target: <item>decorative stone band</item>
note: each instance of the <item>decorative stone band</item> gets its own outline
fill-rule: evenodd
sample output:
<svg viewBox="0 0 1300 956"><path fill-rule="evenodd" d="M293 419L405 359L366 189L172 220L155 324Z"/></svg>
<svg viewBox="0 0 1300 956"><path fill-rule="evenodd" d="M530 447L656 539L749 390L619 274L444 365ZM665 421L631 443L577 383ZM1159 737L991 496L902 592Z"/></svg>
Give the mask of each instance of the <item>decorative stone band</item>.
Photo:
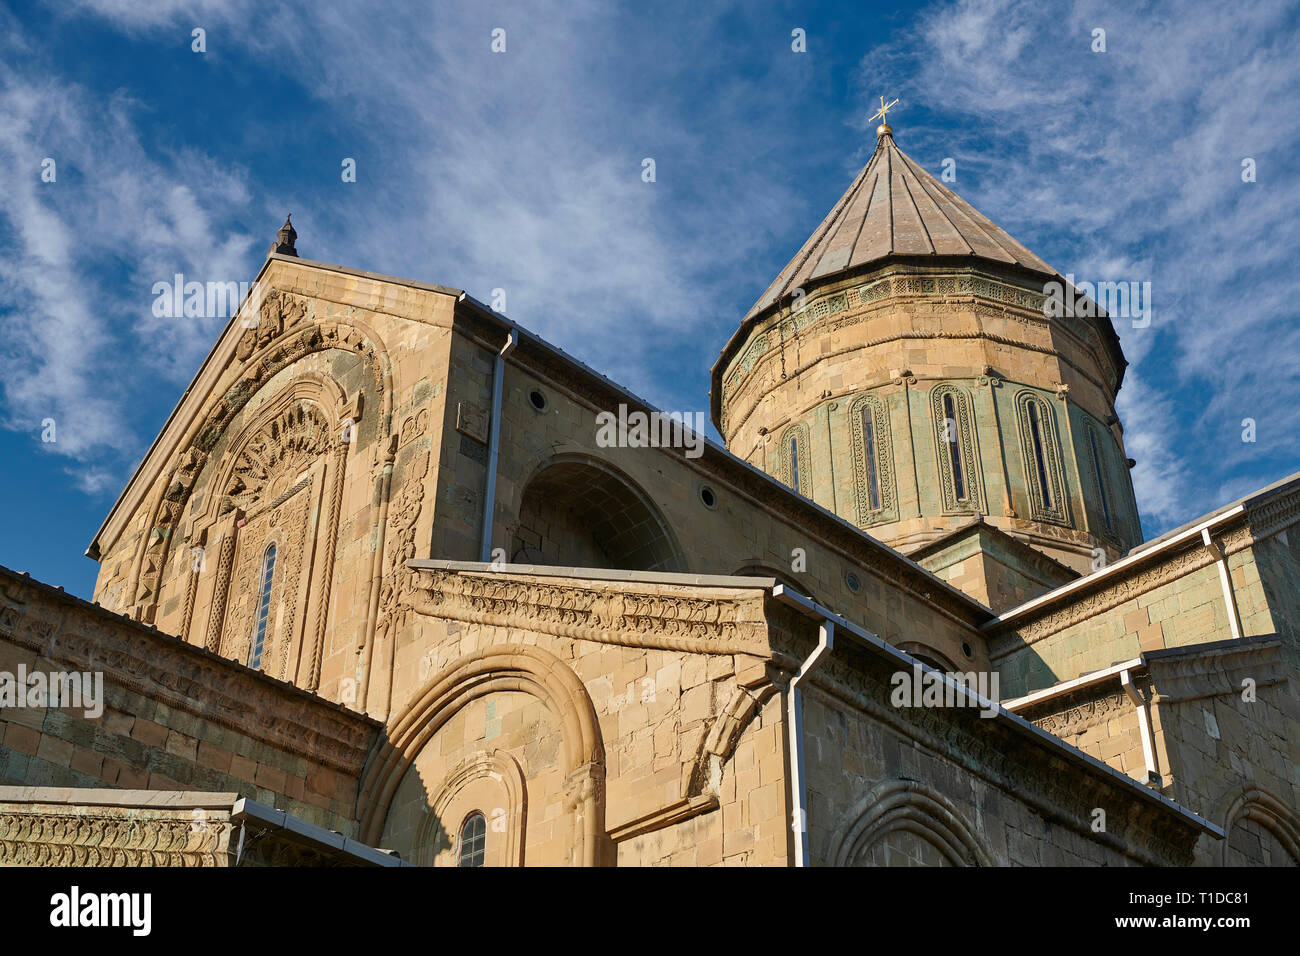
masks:
<svg viewBox="0 0 1300 956"><path fill-rule="evenodd" d="M243 866L410 866L392 855L229 792L206 792L43 787L0 787L0 866L116 866L224 867Z"/></svg>
<svg viewBox="0 0 1300 956"><path fill-rule="evenodd" d="M139 792L119 791L119 804L77 803L79 793L94 798L110 791L13 788L0 788L0 866L54 867L59 866L228 866L232 861L230 808L238 794L152 794L153 804L130 805Z"/></svg>
<svg viewBox="0 0 1300 956"><path fill-rule="evenodd" d="M733 591L717 598L689 595L677 589L639 590L606 582L591 588L572 578L566 583L550 583L521 576L506 580L482 574L423 568L412 609L427 616L472 623L530 630L557 636L625 646L714 654L766 653L767 634L761 593L743 599Z"/></svg>
<svg viewBox="0 0 1300 956"><path fill-rule="evenodd" d="M377 735L378 723L299 689L89 603L0 569L0 642L8 640L75 670L103 671L106 687L122 687L294 754L317 761L353 776L358 775Z"/></svg>

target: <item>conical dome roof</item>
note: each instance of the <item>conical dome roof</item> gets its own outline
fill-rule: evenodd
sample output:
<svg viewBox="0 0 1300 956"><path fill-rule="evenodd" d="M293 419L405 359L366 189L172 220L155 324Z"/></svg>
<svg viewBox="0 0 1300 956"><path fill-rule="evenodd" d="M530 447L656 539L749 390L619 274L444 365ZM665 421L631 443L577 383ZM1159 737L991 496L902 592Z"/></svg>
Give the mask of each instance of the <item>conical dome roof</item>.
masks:
<svg viewBox="0 0 1300 956"><path fill-rule="evenodd" d="M919 166L896 146L890 128L882 125L876 149L866 165L813 234L746 314L747 321L796 289L891 256L972 256L1053 276L1056 271Z"/></svg>

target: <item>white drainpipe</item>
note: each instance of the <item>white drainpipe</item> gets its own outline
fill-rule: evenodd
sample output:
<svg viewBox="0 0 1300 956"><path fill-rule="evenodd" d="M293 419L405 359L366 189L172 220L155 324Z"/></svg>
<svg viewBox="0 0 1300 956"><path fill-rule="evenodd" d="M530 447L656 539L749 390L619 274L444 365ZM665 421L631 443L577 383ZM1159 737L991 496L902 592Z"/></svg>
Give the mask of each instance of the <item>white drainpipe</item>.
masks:
<svg viewBox="0 0 1300 956"><path fill-rule="evenodd" d="M803 739L803 715L801 682L812 673L829 654L834 644L834 623L824 618L820 625L819 644L804 662L790 684L787 698L789 738L792 811L792 828L796 835L794 846L796 867L807 867L810 853L807 823L807 803L805 765Z"/></svg>
<svg viewBox="0 0 1300 956"><path fill-rule="evenodd" d="M493 374L493 390L488 449L487 474L482 517L482 533L479 561L491 562L491 544L496 496L496 488L500 433L500 422L503 390L504 358L517 344L515 333L510 331L505 344L495 358Z"/></svg>
<svg viewBox="0 0 1300 956"><path fill-rule="evenodd" d="M1226 614L1233 639L1240 639L1242 635L1239 614L1231 584L1225 553L1220 545L1212 538L1209 528L1201 528L1202 541L1204 546L1214 559L1217 566L1226 608Z"/></svg>
<svg viewBox="0 0 1300 956"><path fill-rule="evenodd" d="M1122 688L1135 706L1138 720L1144 759L1147 772L1147 783L1158 788L1162 785L1162 778L1156 768L1149 715L1145 700L1142 694L1131 680L1129 669L1120 672L1120 679Z"/></svg>

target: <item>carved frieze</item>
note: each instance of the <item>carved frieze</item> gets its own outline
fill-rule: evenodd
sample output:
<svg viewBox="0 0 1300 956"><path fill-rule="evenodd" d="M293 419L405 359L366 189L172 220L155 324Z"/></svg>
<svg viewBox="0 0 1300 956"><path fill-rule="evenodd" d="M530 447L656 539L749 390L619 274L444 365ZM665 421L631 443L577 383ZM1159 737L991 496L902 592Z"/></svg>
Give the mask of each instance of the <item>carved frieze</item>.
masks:
<svg viewBox="0 0 1300 956"><path fill-rule="evenodd" d="M250 343L255 350L238 359L244 364L240 378L222 395L214 397L191 442L180 451L162 483L163 491L154 511L133 602L141 619L150 619L157 602L159 579L175 529L197 478L226 428L262 385L281 370L311 353L335 348L359 353L373 372L368 387L382 394L386 384L386 357L357 327L333 321L303 322L299 307L305 305L299 298L272 293L264 304L266 323L247 331L240 344Z"/></svg>
<svg viewBox="0 0 1300 956"><path fill-rule="evenodd" d="M223 866L229 864L232 824L227 820L205 820L200 823L185 815L149 816L78 807L60 811L49 806L31 810L0 806L0 866L52 867L121 866Z"/></svg>
<svg viewBox="0 0 1300 956"><path fill-rule="evenodd" d="M763 653L767 635L759 601L730 598L707 598L694 596L489 577L434 569L421 569L416 585L423 598L414 605L415 612L439 618L524 629L601 643L720 654Z"/></svg>

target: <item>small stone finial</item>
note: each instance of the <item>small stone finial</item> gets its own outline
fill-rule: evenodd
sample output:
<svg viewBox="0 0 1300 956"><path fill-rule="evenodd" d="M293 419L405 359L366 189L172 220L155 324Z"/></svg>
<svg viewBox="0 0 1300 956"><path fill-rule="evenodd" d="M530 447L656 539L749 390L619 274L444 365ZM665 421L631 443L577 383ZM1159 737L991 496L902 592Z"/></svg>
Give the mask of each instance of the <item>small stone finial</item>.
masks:
<svg viewBox="0 0 1300 956"><path fill-rule="evenodd" d="M879 110L869 118L869 121L880 117L881 124L876 131L878 138L888 135L892 135L892 129L887 122L887 112L899 103L897 97L891 102L886 104L883 95L880 99L881 106Z"/></svg>
<svg viewBox="0 0 1300 956"><path fill-rule="evenodd" d="M286 222L277 233L276 240L271 246L268 254L277 254L293 256L298 256L295 245L297 234L291 223L291 213L286 218Z"/></svg>

